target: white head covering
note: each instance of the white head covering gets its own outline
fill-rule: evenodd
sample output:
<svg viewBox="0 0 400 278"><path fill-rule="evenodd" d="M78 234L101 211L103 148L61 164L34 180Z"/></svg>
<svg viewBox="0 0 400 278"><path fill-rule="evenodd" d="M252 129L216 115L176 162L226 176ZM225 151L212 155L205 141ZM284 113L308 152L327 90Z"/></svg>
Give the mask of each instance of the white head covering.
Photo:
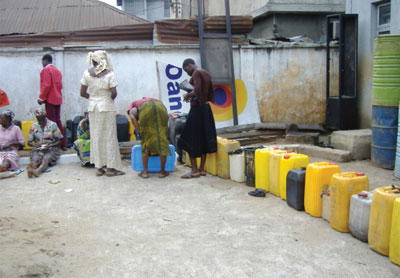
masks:
<svg viewBox="0 0 400 278"><path fill-rule="evenodd" d="M98 63L98 64L94 69L95 73L98 74L105 70L106 69L112 71L113 67L109 56L107 52L103 50L96 50L98 51L90 52L88 54L87 61L90 66L93 65L92 61L94 61Z"/></svg>

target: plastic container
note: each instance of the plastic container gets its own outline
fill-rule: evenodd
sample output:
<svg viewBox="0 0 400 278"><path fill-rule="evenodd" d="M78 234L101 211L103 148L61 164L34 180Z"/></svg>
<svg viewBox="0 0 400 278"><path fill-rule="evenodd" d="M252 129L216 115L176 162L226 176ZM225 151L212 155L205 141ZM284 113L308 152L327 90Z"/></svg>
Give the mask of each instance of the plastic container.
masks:
<svg viewBox="0 0 400 278"><path fill-rule="evenodd" d="M289 154L284 155L280 161L279 183L280 193L280 197L284 200L286 200L287 190L287 186L286 182L287 176L290 170L295 169L300 169L306 167L309 163L309 158L307 155L301 154L291 153L287 153Z"/></svg>
<svg viewBox="0 0 400 278"><path fill-rule="evenodd" d="M372 105L389 106L394 107L398 105L400 100L400 35L381 35L376 38L375 43L375 47L373 63L372 95Z"/></svg>
<svg viewBox="0 0 400 278"><path fill-rule="evenodd" d="M329 224L330 220L330 209L329 211L330 203L330 197L329 192L326 192L322 194L322 218L328 222Z"/></svg>
<svg viewBox="0 0 400 278"><path fill-rule="evenodd" d="M372 199L372 193L364 191L353 195L350 202L349 223L349 229L351 234L356 238L367 243L368 239L368 229L369 225L370 211Z"/></svg>
<svg viewBox="0 0 400 278"><path fill-rule="evenodd" d="M288 153L288 151L284 150L278 150L276 151L275 151L270 154L269 169L269 189L270 193L278 197L280 197L280 184L279 186L280 178L280 164L282 157Z"/></svg>
<svg viewBox="0 0 400 278"><path fill-rule="evenodd" d="M242 149L239 149L235 151L230 153L229 152L230 172L230 179L234 181L242 183L246 181L245 172L245 157L244 153Z"/></svg>
<svg viewBox="0 0 400 278"><path fill-rule="evenodd" d="M217 145L218 149L216 155L216 163L215 167L217 168L217 172L216 170L218 176L224 179L229 179L230 177L230 168L229 157L228 153L234 151L239 148L240 148L240 144L239 141L235 140L231 140L219 137L217 137Z"/></svg>
<svg viewBox="0 0 400 278"><path fill-rule="evenodd" d="M77 128L79 124L84 117L85 116L77 115L79 116L75 116L72 122L72 142L74 142L77 138Z"/></svg>
<svg viewBox="0 0 400 278"><path fill-rule="evenodd" d="M369 191L369 182L368 178L364 173L348 172L344 172L342 173L337 173L332 176L331 182L329 186L330 196L330 223L332 228L338 231L343 232L349 232L348 222L349 218L350 198L351 200L352 195L357 194L363 191Z"/></svg>
<svg viewBox="0 0 400 278"><path fill-rule="evenodd" d="M132 152L131 157L132 169L137 172L142 172L143 170L142 155L142 149L141 145L136 145L132 147ZM175 148L173 145L169 145L169 150L170 148L171 155L167 156L165 170L168 172L173 172L175 168L175 164L176 158ZM148 171L151 172L160 172L161 170L161 166L160 157L158 156L150 156L148 159Z"/></svg>
<svg viewBox="0 0 400 278"><path fill-rule="evenodd" d="M304 201L305 211L312 216L317 217L322 217L322 201L321 194L328 189L329 185L332 175L341 171L339 166L334 163L324 162L315 162L317 163L312 163L307 166L306 178L305 187L305 197Z"/></svg>
<svg viewBox="0 0 400 278"><path fill-rule="evenodd" d="M304 194L305 182L306 168L304 168L299 170L295 169L292 170L288 172L286 186L287 186L286 190L287 190L287 198L286 200L288 205L293 208L297 210L302 211L304 210Z"/></svg>
<svg viewBox="0 0 400 278"><path fill-rule="evenodd" d="M129 127L129 123L128 118L124 115L116 115L117 134L118 142L126 142L130 141Z"/></svg>
<svg viewBox="0 0 400 278"><path fill-rule="evenodd" d="M21 124L21 130L23 134L24 138L24 143L25 141L24 148L26 150L30 150L33 148L28 145L28 138L30 129L32 125L35 121L22 121Z"/></svg>
<svg viewBox="0 0 400 278"><path fill-rule="evenodd" d="M258 149L264 148L261 146L257 146L259 147L249 147L244 149L245 155L245 169L246 181L246 185L250 186L255 187L255 151Z"/></svg>
<svg viewBox="0 0 400 278"><path fill-rule="evenodd" d="M136 137L134 133L135 129L135 128L131 119L128 119L129 125L128 134L129 132L129 141L136 141Z"/></svg>
<svg viewBox="0 0 400 278"><path fill-rule="evenodd" d="M400 188L398 187L386 186L388 187L384 187L378 188L374 191L373 196L371 207L369 227L368 234L368 242L371 249L383 255L388 256L389 254L389 246L391 229L392 223L392 219L393 207L395 199L400 197Z"/></svg>
<svg viewBox="0 0 400 278"><path fill-rule="evenodd" d="M390 242L389 257L392 262L398 265L400 265L400 198L397 198L395 201L393 206L392 221L391 231Z"/></svg>
<svg viewBox="0 0 400 278"><path fill-rule="evenodd" d="M270 147L266 148L258 149L255 152L255 187L259 189L262 189L266 191L269 191L269 166L270 154L275 151L279 150L279 148L275 147Z"/></svg>
<svg viewBox="0 0 400 278"><path fill-rule="evenodd" d="M206 157L205 171L210 174L216 176L217 176L218 172L217 155L217 153L208 153Z"/></svg>
<svg viewBox="0 0 400 278"><path fill-rule="evenodd" d="M372 106L372 134L371 157L371 161L376 165L383 168L388 169L393 169L395 164L396 150L397 141L398 123L398 108L396 107Z"/></svg>

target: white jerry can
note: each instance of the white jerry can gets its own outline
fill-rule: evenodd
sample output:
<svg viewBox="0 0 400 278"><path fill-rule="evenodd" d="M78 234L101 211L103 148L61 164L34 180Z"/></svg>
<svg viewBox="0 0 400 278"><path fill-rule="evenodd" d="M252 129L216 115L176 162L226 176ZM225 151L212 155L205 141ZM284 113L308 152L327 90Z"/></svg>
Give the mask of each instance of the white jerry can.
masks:
<svg viewBox="0 0 400 278"><path fill-rule="evenodd" d="M350 203L349 222L349 229L352 235L356 238L367 243L368 239L368 233L369 225L370 211L372 200L372 192L362 191L361 193L352 195Z"/></svg>
<svg viewBox="0 0 400 278"><path fill-rule="evenodd" d="M246 179L245 174L245 156L243 151L239 151L229 154L230 174L230 179L234 181L243 183Z"/></svg>
<svg viewBox="0 0 400 278"><path fill-rule="evenodd" d="M323 203L322 212L322 218L328 222L329 224L330 214L330 196L328 192L326 192L322 194L322 205Z"/></svg>

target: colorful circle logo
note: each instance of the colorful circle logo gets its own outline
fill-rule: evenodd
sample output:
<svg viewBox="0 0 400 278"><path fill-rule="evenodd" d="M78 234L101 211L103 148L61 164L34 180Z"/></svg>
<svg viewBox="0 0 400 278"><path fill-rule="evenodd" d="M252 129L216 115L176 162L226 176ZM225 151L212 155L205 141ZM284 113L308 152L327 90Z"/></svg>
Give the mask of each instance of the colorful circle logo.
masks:
<svg viewBox="0 0 400 278"><path fill-rule="evenodd" d="M231 86L221 85L214 86L215 98L214 103L210 104L214 115L215 121L220 122L228 121L233 119L232 104L232 99ZM246 86L242 80L235 80L236 94L237 105L238 115L242 113L247 105L247 101L248 99Z"/></svg>

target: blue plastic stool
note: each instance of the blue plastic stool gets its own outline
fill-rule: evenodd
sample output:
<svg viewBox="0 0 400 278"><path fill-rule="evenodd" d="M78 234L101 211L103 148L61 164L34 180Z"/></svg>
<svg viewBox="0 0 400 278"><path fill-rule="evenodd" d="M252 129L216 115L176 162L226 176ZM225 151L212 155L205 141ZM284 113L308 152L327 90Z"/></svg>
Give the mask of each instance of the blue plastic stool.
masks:
<svg viewBox="0 0 400 278"><path fill-rule="evenodd" d="M137 172L142 172L143 170L142 155L142 149L141 145L136 145L132 147L132 152L131 157L132 169ZM169 145L169 150L170 148L171 155L167 156L166 162L165 171L169 172L173 172L175 168L176 157L175 148L173 145ZM161 166L160 157L158 156L150 156L148 159L148 172L160 172L161 170Z"/></svg>

